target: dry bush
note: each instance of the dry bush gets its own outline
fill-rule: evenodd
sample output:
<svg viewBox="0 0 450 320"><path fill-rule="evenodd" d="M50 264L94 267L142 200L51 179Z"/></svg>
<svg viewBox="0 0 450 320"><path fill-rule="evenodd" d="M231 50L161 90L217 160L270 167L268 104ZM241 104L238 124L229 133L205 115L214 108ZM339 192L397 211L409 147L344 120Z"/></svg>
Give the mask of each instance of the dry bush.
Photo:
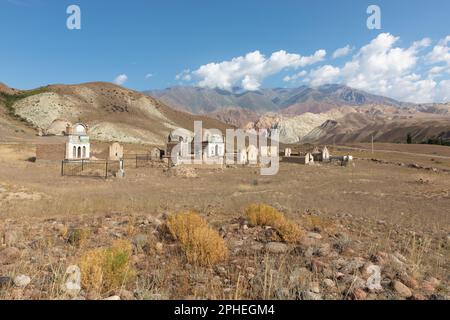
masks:
<svg viewBox="0 0 450 320"><path fill-rule="evenodd" d="M302 218L304 226L310 229L322 231L331 232L335 231L336 227L335 223L329 218L317 216L315 215L308 215Z"/></svg>
<svg viewBox="0 0 450 320"><path fill-rule="evenodd" d="M179 241L188 261L203 266L209 266L225 260L228 258L228 250L223 239L218 233L218 232L209 227L206 221L196 213L192 212L185 213L182 213L169 217L166 223L168 230L175 240Z"/></svg>
<svg viewBox="0 0 450 320"><path fill-rule="evenodd" d="M81 272L81 281L84 288L89 292L100 293L102 289L103 281L103 273L104 253L104 249L93 249L95 250L90 250L84 253L80 260L79 265Z"/></svg>
<svg viewBox="0 0 450 320"><path fill-rule="evenodd" d="M80 267L82 278L82 285L87 291L100 294L104 292L108 292L112 290L117 289L125 285L134 278L135 272L131 265L130 259L132 251L132 246L130 242L125 240L117 240L109 247L90 250L83 254L80 260Z"/></svg>
<svg viewBox="0 0 450 320"><path fill-rule="evenodd" d="M278 233L283 240L288 243L294 243L299 242L302 238L304 234L303 230L301 229L299 225L285 217L283 214L276 209L268 205L262 204L253 204L248 206L245 211L251 225L268 226L273 227Z"/></svg>
<svg viewBox="0 0 450 320"><path fill-rule="evenodd" d="M268 205L262 204L253 204L248 206L245 211L251 225L258 226L256 225L265 226L271 226L273 227L281 221L285 220L285 216L280 212L274 208Z"/></svg>
<svg viewBox="0 0 450 320"><path fill-rule="evenodd" d="M67 241L71 244L79 248L84 246L87 242L89 238L91 233L89 229L86 229L77 228L70 230L68 233L68 237Z"/></svg>

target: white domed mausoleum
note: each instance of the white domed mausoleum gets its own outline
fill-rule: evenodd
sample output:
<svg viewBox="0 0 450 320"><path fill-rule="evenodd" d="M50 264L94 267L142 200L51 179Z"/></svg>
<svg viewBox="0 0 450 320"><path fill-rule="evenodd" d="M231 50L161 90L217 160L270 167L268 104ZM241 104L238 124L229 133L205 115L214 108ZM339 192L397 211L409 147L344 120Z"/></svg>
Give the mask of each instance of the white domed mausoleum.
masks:
<svg viewBox="0 0 450 320"><path fill-rule="evenodd" d="M90 140L88 134L88 126L82 123L77 123L72 126L68 126L66 130L68 136L68 140L66 144L66 160L86 160L90 158Z"/></svg>

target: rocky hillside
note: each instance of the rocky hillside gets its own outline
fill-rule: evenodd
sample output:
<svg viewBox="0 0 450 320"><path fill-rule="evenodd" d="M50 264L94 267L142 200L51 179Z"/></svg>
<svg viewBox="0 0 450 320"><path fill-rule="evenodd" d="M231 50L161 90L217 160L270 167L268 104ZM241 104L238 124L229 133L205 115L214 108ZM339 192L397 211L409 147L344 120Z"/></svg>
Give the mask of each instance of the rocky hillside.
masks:
<svg viewBox="0 0 450 320"><path fill-rule="evenodd" d="M3 101L3 119L8 118L9 123L13 117L36 128L46 130L55 119L65 119L72 122L81 121L89 124L91 137L96 140L162 145L165 141L167 136L174 128L181 127L192 130L194 120L202 120L204 127L210 127L224 130L226 126L219 121L202 116L197 116L173 110L165 104L149 96L108 83L97 82L77 85L53 85L29 91L12 90L4 86L0 93L1 101Z"/></svg>
<svg viewBox="0 0 450 320"><path fill-rule="evenodd" d="M398 116L394 117L380 116L372 116L362 113L350 113L336 120L329 120L312 130L300 140L304 142L338 143L361 142L370 142L373 136L374 140L378 142L386 142L405 143L409 134L413 142L418 143L426 142L430 139L446 141L450 141L450 116L431 115L419 113L414 116Z"/></svg>
<svg viewBox="0 0 450 320"><path fill-rule="evenodd" d="M372 104L377 104L400 107L398 106L406 105L392 99L367 93L363 91L351 88L343 85L331 84L314 88L303 86L296 88L287 88L263 89L256 91L247 91L237 88L232 92L216 89L193 87L173 87L163 90L147 91L146 93L154 96L169 104L174 106L182 110L198 114L215 112L225 107L238 107L256 112L274 112L292 115L299 115L307 112L316 113L321 113L340 106L358 106Z"/></svg>
<svg viewBox="0 0 450 320"><path fill-rule="evenodd" d="M354 107L350 106L335 108L323 113L307 113L297 116L289 116L277 114L266 114L260 117L257 121L247 124L246 128L264 128L278 129L280 134L280 141L284 143L337 143L370 142L373 134L375 141L381 142L396 142L405 143L408 133L412 136L414 142L420 143L425 142L429 139L442 139L447 142L450 135L450 107L446 105L435 105L397 108L393 106L377 105L369 105L367 106Z"/></svg>
<svg viewBox="0 0 450 320"><path fill-rule="evenodd" d="M220 121L240 128L245 127L249 122L253 122L258 121L260 117L259 113L239 107L226 107L211 113L208 113L207 116Z"/></svg>
<svg viewBox="0 0 450 320"><path fill-rule="evenodd" d="M304 229L300 239L285 241L276 227L253 225L245 216L227 220L208 228L208 238L194 239L193 251L204 250L201 255L210 258L221 257L221 261L202 265L201 260L193 261L186 248L170 234L168 215L126 215L115 213L102 216L71 217L51 219L7 220L0 230L3 247L0 251L0 298L17 300L68 299L84 300L211 299L363 300L449 300L448 276L437 271L436 264L445 270L449 263L439 257L449 247L449 240L436 235L432 239L425 234L414 234L415 242L410 244L404 241L411 238L411 230L368 219L356 219L348 214L336 215L332 220L307 212L297 219ZM378 248L380 235L393 241L392 247ZM194 222L207 224L199 216ZM197 224L191 223L188 228L196 228ZM425 252L427 259L421 259Z"/></svg>

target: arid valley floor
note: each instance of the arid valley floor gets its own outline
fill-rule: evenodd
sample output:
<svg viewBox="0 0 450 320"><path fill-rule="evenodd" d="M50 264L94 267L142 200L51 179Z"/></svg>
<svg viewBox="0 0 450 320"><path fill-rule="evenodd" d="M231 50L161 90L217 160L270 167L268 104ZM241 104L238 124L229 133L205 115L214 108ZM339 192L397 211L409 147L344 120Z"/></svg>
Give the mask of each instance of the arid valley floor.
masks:
<svg viewBox="0 0 450 320"><path fill-rule="evenodd" d="M369 299L449 299L450 292L450 148L437 146L377 144L374 155L369 151L370 145L352 145L331 149L336 154L352 153L356 158L352 165L317 164L309 166L281 162L279 174L272 176L261 176L258 168L233 167L221 169L199 169L188 173L158 165L139 168L125 164L126 178L85 178L60 176L60 162L27 162L34 152L32 144L1 144L0 146L0 298L12 299L53 299L57 298L96 299L111 297L125 299ZM85 287L74 295L62 289L68 265L82 265L86 252L109 246L119 238L130 244L128 267L132 275L115 286L90 291ZM213 265L199 266L188 262L178 243L171 238L164 226L168 216L185 211L196 211L224 238L229 254L225 261ZM270 226L254 226L248 223L244 210L252 203L266 204L275 208L304 229L302 240L296 243L284 243ZM374 275L370 266L380 267L381 288L370 290L367 279ZM19 275L28 275L32 281L22 286L12 280Z"/></svg>

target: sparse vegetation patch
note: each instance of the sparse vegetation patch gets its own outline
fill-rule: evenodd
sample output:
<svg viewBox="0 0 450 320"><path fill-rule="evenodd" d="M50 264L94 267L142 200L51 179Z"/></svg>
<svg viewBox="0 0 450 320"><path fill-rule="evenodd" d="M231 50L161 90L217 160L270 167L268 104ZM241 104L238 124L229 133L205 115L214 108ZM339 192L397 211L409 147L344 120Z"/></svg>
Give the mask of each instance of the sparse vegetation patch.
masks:
<svg viewBox="0 0 450 320"><path fill-rule="evenodd" d="M304 234L303 230L301 229L299 225L285 217L285 215L280 212L276 209L268 205L262 204L252 204L246 208L246 215L251 225L268 226L273 227L279 234L283 241L288 243L292 243L299 242L302 238Z"/></svg>
<svg viewBox="0 0 450 320"><path fill-rule="evenodd" d="M180 243L188 261L196 264L205 266L212 265L226 260L228 256L228 250L223 239L218 233L218 232L209 227L206 221L196 213L191 212L177 214L168 218L166 225L173 238L180 242Z"/></svg>
<svg viewBox="0 0 450 320"><path fill-rule="evenodd" d="M126 240L116 240L109 248L101 248L90 250L84 253L80 260L81 279L83 287L89 292L96 294L100 294L114 290L126 285L134 278L135 272L131 264L130 259L132 252L132 246L130 242Z"/></svg>

